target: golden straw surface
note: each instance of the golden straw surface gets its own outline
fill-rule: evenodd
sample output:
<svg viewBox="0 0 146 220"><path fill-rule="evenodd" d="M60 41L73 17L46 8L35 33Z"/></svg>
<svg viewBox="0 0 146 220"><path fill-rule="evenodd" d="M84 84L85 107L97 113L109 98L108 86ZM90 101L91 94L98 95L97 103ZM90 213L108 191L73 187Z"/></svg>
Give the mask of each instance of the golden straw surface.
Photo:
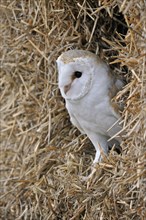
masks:
<svg viewBox="0 0 146 220"><path fill-rule="evenodd" d="M0 50L1 67L0 72L0 121L1 173L0 184L1 188L0 201L0 218L10 220L16 219L71 220L112 220L116 219L127 220L146 220L146 4L145 0L101 0L97 1L87 0L13 0L2 0L0 4L0 19L1 23ZM122 114L125 136L122 145L122 154L118 154L112 150L107 158L104 158L103 162L97 165L96 171L89 183L81 180L80 176L87 176L90 172L94 154L94 149L86 136L80 134L71 124L57 85L57 71L55 61L62 52L74 48L93 51L110 64L112 69L126 80L126 85L113 100L125 106Z"/></svg>

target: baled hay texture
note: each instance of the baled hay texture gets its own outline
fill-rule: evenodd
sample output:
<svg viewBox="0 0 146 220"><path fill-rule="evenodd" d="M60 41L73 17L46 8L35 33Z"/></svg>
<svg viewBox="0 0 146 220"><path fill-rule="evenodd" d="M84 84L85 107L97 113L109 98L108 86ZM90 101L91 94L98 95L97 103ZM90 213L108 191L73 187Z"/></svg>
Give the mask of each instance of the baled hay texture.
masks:
<svg viewBox="0 0 146 220"><path fill-rule="evenodd" d="M1 207L0 219L25 219L78 220L101 219L105 220L122 219L127 220L131 219L138 220L146 219L146 113L146 24L146 4L144 0L117 0L111 1L105 0L101 1L81 0L68 1L54 0L50 1L40 0L16 1L2 0L0 5L1 25L1 65L0 80L1 92L0 97L1 107L0 111L1 139L1 197L0 201ZM81 135L71 124L57 86L57 73L55 59L64 51L72 48L87 49L97 53L110 63L115 72L125 78L127 84L120 93L116 96L115 100L124 104L123 118L125 134L125 140L122 145L123 151L120 156L113 151L97 167L97 171L92 178L90 183L82 182L80 176L87 176L90 172L90 168L95 152L93 147L86 136Z"/></svg>

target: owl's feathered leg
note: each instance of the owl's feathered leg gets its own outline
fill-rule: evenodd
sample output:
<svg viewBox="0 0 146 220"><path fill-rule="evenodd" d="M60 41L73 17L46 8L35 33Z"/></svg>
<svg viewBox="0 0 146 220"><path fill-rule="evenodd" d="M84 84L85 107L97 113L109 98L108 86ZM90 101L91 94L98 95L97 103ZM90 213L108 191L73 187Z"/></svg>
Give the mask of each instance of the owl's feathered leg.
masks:
<svg viewBox="0 0 146 220"><path fill-rule="evenodd" d="M88 131L88 136L94 146L96 150L96 154L91 168L91 173L86 177L82 177L82 180L87 181L87 188L88 188L96 171L96 164L99 162L101 162L103 156L107 155L108 151L108 145L107 143L108 137L105 136L97 133L93 133Z"/></svg>
<svg viewBox="0 0 146 220"><path fill-rule="evenodd" d="M101 161L102 157L102 155L107 155L108 153L108 142L107 144L108 137L105 136L97 133L91 133L89 134L88 132L88 136L89 138L93 144L96 150L96 153L95 158L93 162L93 164L97 164L96 163Z"/></svg>

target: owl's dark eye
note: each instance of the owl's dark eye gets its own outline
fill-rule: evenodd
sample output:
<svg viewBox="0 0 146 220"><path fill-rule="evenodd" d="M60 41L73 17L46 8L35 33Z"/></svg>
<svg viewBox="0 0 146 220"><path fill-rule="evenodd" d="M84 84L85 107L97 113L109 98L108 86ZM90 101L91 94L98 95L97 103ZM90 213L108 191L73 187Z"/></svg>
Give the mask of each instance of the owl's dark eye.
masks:
<svg viewBox="0 0 146 220"><path fill-rule="evenodd" d="M82 72L78 71L76 71L75 70L74 75L76 78L80 78L82 76Z"/></svg>

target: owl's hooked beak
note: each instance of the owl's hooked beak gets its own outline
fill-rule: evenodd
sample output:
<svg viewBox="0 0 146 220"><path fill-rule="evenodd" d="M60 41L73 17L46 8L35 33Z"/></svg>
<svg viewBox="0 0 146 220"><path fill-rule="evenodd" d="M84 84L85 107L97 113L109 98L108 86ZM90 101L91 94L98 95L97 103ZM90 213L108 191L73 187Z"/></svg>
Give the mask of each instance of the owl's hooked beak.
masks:
<svg viewBox="0 0 146 220"><path fill-rule="evenodd" d="M64 87L64 92L65 94L69 91L71 87L71 83L65 86Z"/></svg>

